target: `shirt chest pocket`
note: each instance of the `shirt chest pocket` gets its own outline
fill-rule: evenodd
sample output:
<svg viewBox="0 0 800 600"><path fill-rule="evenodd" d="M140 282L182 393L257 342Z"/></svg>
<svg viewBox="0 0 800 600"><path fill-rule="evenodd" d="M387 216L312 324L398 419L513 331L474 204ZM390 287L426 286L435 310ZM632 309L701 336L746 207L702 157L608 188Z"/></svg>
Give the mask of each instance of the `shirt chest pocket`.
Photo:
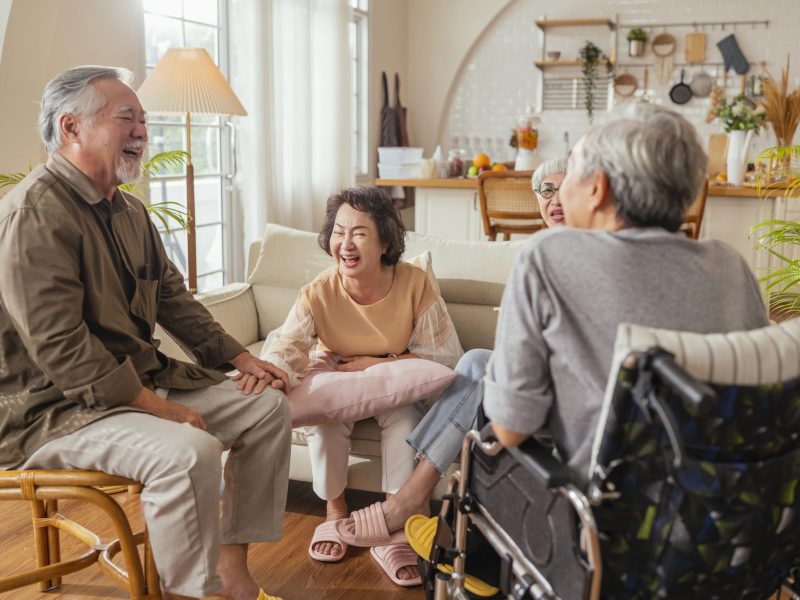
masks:
<svg viewBox="0 0 800 600"><path fill-rule="evenodd" d="M136 316L147 322L152 332L154 328L156 320L158 307L158 280L136 278L136 287L131 304L131 312Z"/></svg>

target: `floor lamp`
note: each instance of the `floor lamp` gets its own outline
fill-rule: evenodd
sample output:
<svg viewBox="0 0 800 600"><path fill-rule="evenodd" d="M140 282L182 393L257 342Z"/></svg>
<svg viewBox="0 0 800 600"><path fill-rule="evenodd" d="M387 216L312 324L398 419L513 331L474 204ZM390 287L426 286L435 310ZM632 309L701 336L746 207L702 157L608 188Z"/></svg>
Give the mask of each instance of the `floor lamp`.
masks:
<svg viewBox="0 0 800 600"><path fill-rule="evenodd" d="M138 96L145 110L152 113L168 113L185 115L186 120L188 161L186 166L187 188L187 211L189 215L189 228L187 233L189 290L195 293L197 288L194 175L191 151L191 114L226 115L247 115L246 111L226 80L204 48L173 48L168 50L138 90Z"/></svg>

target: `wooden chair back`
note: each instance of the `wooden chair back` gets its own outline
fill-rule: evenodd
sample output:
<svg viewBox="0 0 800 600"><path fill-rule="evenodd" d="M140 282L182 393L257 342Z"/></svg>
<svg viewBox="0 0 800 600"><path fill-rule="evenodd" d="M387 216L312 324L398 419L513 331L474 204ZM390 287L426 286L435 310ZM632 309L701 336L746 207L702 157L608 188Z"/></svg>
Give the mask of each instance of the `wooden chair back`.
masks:
<svg viewBox="0 0 800 600"><path fill-rule="evenodd" d="M692 239L699 239L700 232L709 186L707 178L697 196L687 211L680 229L683 232Z"/></svg>
<svg viewBox="0 0 800 600"><path fill-rule="evenodd" d="M108 495L120 492L138 493L142 488L138 483L129 479L100 472L77 470L15 470L0 472L0 501L27 501L31 504L34 539L35 568L0 577L0 593L39 582L40 592L60 587L62 576L97 564L117 585L127 590L132 600L154 600L161 597L159 578L152 555L146 530L134 534L123 508ZM117 538L104 544L97 534L80 524L67 518L58 511L58 500L77 500L90 503L103 510L113 523ZM66 533L87 546L87 551L79 557L69 560L61 560L60 532ZM125 569L113 563L114 556L121 551ZM137 550L137 545L144 545L144 566Z"/></svg>
<svg viewBox="0 0 800 600"><path fill-rule="evenodd" d="M505 240L510 240L510 233L534 233L546 227L541 214L537 198L531 184L532 171L487 171L478 176L478 191L484 232L491 241L495 241L498 233L502 233Z"/></svg>

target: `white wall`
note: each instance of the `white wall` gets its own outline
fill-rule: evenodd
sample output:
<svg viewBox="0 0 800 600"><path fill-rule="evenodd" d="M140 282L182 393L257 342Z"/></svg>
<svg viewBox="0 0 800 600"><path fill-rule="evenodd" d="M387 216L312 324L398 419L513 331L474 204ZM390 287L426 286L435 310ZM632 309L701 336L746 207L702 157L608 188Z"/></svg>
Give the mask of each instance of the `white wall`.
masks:
<svg viewBox="0 0 800 600"><path fill-rule="evenodd" d="M38 135L37 124L38 106L44 86L55 74L67 68L84 64L100 64L125 67L132 70L136 76L135 85L142 82L144 74L144 27L142 15L142 0L109 1L105 0L12 0L0 62L0 126L3 142L0 146L0 173L26 169L29 163L37 164L46 157Z"/></svg>
<svg viewBox="0 0 800 600"><path fill-rule="evenodd" d="M3 48L6 29L11 8L12 0L0 0L0 60L2 57Z"/></svg>
<svg viewBox="0 0 800 600"><path fill-rule="evenodd" d="M774 76L778 76L789 52L793 52L792 82L796 87L800 82L800 57L796 45L797 25L800 21L800 3L795 0L776 0L757 4L747 0L719 0L701 3L693 0L592 0L514 0L491 24L484 19L485 28L478 33L473 51L465 57L462 69L453 76L451 95L445 104L442 122L425 121L425 128L438 130L437 141L447 148L457 137L460 145L473 144L476 136L484 146L488 139L492 151L498 140L508 140L515 120L536 97L538 85L537 71L532 62L539 59L538 45L541 32L532 22L545 14L549 19L591 17L619 17L621 23L698 22L706 21L769 20L769 28L748 26L705 29L708 39L706 53L708 62L722 62L715 42L733 32L746 57L752 62L764 60ZM540 131L539 153L546 158L563 153L565 131L573 144L589 125L585 110L545 110ZM723 131L719 123L704 123L710 100L695 98L683 106L674 105L668 98L668 91L680 76L680 68L675 67L671 82L661 85L650 68L649 89L656 102L675 108L695 125L704 140L710 133ZM550 29L547 39L547 49L563 51L562 59L576 58L578 49L588 37L607 52L610 46L608 29ZM417 90L415 118L421 107L440 100L447 84L443 80L436 90ZM650 53L640 60L627 57L626 27L620 27L618 51L621 62L653 62ZM668 29L678 41L674 62L683 62L683 38L693 27L673 27ZM775 142L768 129L751 145L751 157L760 149ZM739 78L731 71L726 92L729 97L739 92ZM421 38L415 49L420 55L440 46ZM641 81L644 73L642 67L631 67L629 72ZM580 75L577 71L550 71L545 76L560 74ZM442 22L427 22L426 30L445 26ZM416 62L411 62L412 78L417 82ZM687 67L688 80L700 67ZM418 118L411 126L417 128L424 122ZM603 119L605 113L597 113L595 122ZM472 30L479 29L476 15ZM416 21L411 19L410 29L415 27ZM713 76L715 67L706 69Z"/></svg>
<svg viewBox="0 0 800 600"><path fill-rule="evenodd" d="M394 105L394 73L400 76L400 99L404 106L409 104L408 53L409 40L408 19L408 5L406 1L390 0L372 0L370 7L370 43L371 49L369 70L370 88L369 92L370 120L370 146L372 153L370 160L370 178L376 176L376 168L377 158L375 150L378 146L380 114L383 103L383 95L380 72L385 71L389 80L389 102Z"/></svg>

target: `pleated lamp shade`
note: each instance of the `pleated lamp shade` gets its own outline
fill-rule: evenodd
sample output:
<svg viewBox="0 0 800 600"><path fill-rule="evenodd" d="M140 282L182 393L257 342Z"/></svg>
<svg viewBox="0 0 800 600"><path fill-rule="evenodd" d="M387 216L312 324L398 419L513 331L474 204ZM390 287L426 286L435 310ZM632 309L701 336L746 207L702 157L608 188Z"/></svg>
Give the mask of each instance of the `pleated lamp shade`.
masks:
<svg viewBox="0 0 800 600"><path fill-rule="evenodd" d="M137 93L142 106L149 112L164 113L188 113L222 115L247 115L246 111L226 80L205 49L199 48L171 48L162 58L140 87Z"/></svg>

